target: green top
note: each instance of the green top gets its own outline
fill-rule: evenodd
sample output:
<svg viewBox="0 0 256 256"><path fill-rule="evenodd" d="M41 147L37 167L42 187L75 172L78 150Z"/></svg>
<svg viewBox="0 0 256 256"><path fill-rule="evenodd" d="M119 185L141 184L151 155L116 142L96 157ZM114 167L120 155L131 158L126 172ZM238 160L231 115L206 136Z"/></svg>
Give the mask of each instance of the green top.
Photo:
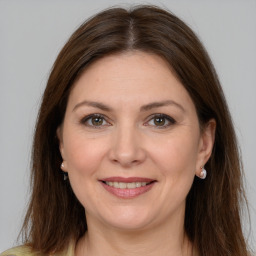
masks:
<svg viewBox="0 0 256 256"><path fill-rule="evenodd" d="M0 254L0 256L46 256L46 255L39 252L33 251L32 250L29 246L24 245L22 246L15 247L4 252ZM66 250L63 251L58 253L49 254L49 256L74 256L75 254L75 242L73 241L71 241L69 245L70 246L67 246Z"/></svg>

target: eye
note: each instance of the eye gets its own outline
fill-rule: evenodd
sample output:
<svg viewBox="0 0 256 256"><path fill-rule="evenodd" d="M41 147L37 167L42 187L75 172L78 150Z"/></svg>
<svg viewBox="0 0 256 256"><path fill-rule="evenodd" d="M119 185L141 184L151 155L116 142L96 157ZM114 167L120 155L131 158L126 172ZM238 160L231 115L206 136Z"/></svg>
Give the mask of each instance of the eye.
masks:
<svg viewBox="0 0 256 256"><path fill-rule="evenodd" d="M104 116L99 114L94 114L87 116L82 119L81 122L83 124L90 127L99 128L103 126L109 126L110 124L111 123L107 122Z"/></svg>
<svg viewBox="0 0 256 256"><path fill-rule="evenodd" d="M152 116L150 120L146 123L146 125L158 127L156 128L165 128L170 126L171 125L175 124L176 122L173 118L167 115L163 114L156 114Z"/></svg>

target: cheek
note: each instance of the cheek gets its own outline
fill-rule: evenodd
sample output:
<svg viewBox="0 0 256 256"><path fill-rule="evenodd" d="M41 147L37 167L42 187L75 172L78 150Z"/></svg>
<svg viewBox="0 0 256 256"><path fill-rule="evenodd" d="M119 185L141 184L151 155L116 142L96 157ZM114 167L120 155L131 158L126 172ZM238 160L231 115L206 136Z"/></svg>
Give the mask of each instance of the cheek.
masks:
<svg viewBox="0 0 256 256"><path fill-rule="evenodd" d="M69 173L69 175L74 175L85 176L93 173L97 168L97 167L101 162L101 160L104 156L106 150L104 147L105 143L101 140L98 140L93 138L89 138L85 136L74 132L72 136L66 136L66 140L64 141L65 149L65 153L67 165L67 170Z"/></svg>
<svg viewBox="0 0 256 256"><path fill-rule="evenodd" d="M151 153L151 158L159 169L159 171L165 180L168 185L167 187L177 192L180 191L188 191L192 183L194 178L197 159L198 145L197 137L195 133L179 133L169 137L162 141L160 139L157 146L152 147Z"/></svg>
<svg viewBox="0 0 256 256"><path fill-rule="evenodd" d="M194 139L196 135L189 134L186 136L182 134L178 134L180 135L171 136L168 138L164 138L163 141L159 141L157 146L151 147L153 150L150 155L154 155L155 160L163 167L172 167L179 172L182 172L184 168L182 167L186 167L189 169L194 168L197 159L198 143L196 139Z"/></svg>
<svg viewBox="0 0 256 256"><path fill-rule="evenodd" d="M97 191L97 185L96 187L98 176L98 171L104 157L106 149L104 147L104 143L96 139L87 137L78 133L73 133L72 132L72 136L65 136L65 153L67 165L67 169L71 186L76 196L86 210L94 207L95 202L100 201L100 192L102 191ZM95 195L99 195L99 197L95 197ZM71 133L66 133L70 135Z"/></svg>

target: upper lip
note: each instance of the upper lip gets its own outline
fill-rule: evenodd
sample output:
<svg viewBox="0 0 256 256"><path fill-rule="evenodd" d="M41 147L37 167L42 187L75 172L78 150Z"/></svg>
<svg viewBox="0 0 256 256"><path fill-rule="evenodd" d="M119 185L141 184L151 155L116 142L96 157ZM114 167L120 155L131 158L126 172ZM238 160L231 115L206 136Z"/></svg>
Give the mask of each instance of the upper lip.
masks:
<svg viewBox="0 0 256 256"><path fill-rule="evenodd" d="M151 182L156 181L156 180L148 178L140 177L107 177L109 178L100 179L100 181L107 182L122 182L126 183L139 182L148 182L146 183Z"/></svg>

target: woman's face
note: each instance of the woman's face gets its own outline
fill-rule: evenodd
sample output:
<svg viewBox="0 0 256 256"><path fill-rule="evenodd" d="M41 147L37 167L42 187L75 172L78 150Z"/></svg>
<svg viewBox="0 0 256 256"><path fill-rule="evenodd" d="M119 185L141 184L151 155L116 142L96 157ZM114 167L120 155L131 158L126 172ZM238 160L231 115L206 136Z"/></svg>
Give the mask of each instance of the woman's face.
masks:
<svg viewBox="0 0 256 256"><path fill-rule="evenodd" d="M125 229L142 229L170 221L179 221L184 219L185 200L193 181L195 174L199 175L201 166L203 166L209 157L213 139L212 132L206 129L204 133L200 133L199 124L195 107L188 93L177 79L165 61L156 55L136 51L104 57L92 64L81 76L75 84L69 98L63 125L57 130L60 141L60 148L64 163L63 171L68 172L70 182L75 194L85 209L88 223L100 223L110 227Z"/></svg>

